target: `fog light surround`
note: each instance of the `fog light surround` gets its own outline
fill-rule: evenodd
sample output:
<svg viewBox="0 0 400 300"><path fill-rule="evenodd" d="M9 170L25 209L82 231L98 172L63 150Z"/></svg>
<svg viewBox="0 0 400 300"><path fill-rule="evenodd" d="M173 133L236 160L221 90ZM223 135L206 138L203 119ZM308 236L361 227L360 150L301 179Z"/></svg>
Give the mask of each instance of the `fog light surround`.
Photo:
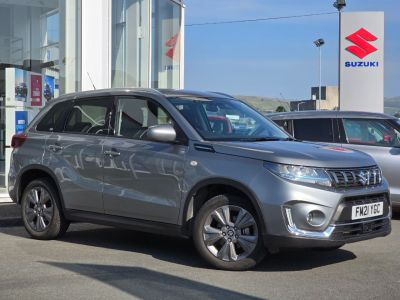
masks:
<svg viewBox="0 0 400 300"><path fill-rule="evenodd" d="M334 226L329 226L323 231L322 232L318 231L313 231L301 229L296 226L292 217L292 209L289 207L284 207L284 213L286 216L287 228L290 233L296 236L306 237L309 238L326 239L330 237L333 232L335 228ZM320 212L321 211L315 210L314 210L309 213L316 211ZM311 215L314 217L314 214ZM310 226L312 226L311 223Z"/></svg>
<svg viewBox="0 0 400 300"><path fill-rule="evenodd" d="M309 225L314 227L318 227L322 226L325 222L326 221L326 217L324 213L322 211L318 210L311 210L307 215L306 220Z"/></svg>

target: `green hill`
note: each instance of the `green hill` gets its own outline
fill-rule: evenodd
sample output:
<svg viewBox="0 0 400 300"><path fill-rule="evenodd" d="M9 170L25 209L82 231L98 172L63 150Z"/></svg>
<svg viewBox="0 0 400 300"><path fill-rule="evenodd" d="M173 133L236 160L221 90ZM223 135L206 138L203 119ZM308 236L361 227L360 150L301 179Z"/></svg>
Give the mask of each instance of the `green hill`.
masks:
<svg viewBox="0 0 400 300"><path fill-rule="evenodd" d="M398 97L385 98L385 113L393 115L398 112L400 112L400 96Z"/></svg>
<svg viewBox="0 0 400 300"><path fill-rule="evenodd" d="M288 112L290 109L289 100L268 97L248 96L234 96L237 98L244 101L245 102L258 110L262 113L274 112L278 106L283 106Z"/></svg>
<svg viewBox="0 0 400 300"><path fill-rule="evenodd" d="M236 98L241 99L261 112L264 113L275 111L278 106L282 106L287 110L285 111L289 111L289 102L292 100L267 97L251 96L236 96ZM385 113L393 115L398 112L400 112L400 96L396 97L385 98Z"/></svg>

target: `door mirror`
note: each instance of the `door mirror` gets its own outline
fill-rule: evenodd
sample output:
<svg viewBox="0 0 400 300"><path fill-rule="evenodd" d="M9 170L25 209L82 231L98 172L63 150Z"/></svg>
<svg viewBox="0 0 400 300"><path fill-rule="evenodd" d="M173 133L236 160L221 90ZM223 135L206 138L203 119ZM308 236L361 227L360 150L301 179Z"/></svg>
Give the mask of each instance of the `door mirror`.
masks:
<svg viewBox="0 0 400 300"><path fill-rule="evenodd" d="M168 124L163 124L165 125L157 125L149 127L146 137L150 140L162 142L174 142L176 139L176 132L173 126Z"/></svg>

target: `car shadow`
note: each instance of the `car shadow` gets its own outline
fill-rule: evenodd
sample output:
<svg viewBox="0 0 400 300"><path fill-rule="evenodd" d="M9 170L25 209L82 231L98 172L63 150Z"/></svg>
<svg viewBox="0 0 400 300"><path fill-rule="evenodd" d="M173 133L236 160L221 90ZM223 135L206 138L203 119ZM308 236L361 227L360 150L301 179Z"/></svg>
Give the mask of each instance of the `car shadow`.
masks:
<svg viewBox="0 0 400 300"><path fill-rule="evenodd" d="M393 207L392 215L392 219L395 220L400 220L400 207L395 207L394 209Z"/></svg>
<svg viewBox="0 0 400 300"><path fill-rule="evenodd" d="M126 293L141 299L231 299L242 299L255 300L259 298L240 293L230 290L163 273L145 268L137 267L109 265L87 264L61 263L59 262L41 262L41 263L82 275L109 285Z"/></svg>
<svg viewBox="0 0 400 300"><path fill-rule="evenodd" d="M156 259L197 268L209 268L208 264L203 261L198 254L191 240L158 235L146 233L106 227L84 230L76 230L69 232L60 240L64 242L118 250L121 251L136 252L150 255ZM300 249L296 250L286 250L274 255L268 255L264 261L254 270L259 271L296 271L305 270L338 263L356 258L354 254L346 250L322 251L324 252L308 249Z"/></svg>
<svg viewBox="0 0 400 300"><path fill-rule="evenodd" d="M308 270L320 267L334 264L355 259L357 257L354 253L344 249L338 249L329 251L325 250L324 251L311 249L285 249L277 254L267 256L262 263L255 268L255 271L273 272L296 271Z"/></svg>

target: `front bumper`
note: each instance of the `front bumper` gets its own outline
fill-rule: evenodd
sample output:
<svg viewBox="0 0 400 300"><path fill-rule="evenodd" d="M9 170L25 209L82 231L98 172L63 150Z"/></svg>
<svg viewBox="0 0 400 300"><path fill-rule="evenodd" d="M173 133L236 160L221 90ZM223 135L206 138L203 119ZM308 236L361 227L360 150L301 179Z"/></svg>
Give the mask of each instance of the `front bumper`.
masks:
<svg viewBox="0 0 400 300"><path fill-rule="evenodd" d="M325 189L297 184L272 176L268 180L269 184L265 186L265 181L255 181L255 187L260 187L256 195L262 195L259 199L260 206L265 226L263 233L264 245L271 248L292 247L333 247L349 243L385 236L391 233L391 204L388 184L385 179L380 185L362 188L334 189ZM356 205L373 203L384 202L384 210L382 215L358 220L352 220L352 207ZM324 217L320 225L311 226L306 222L307 216L310 211L320 211ZM290 209L292 218L288 218L286 209Z"/></svg>
<svg viewBox="0 0 400 300"><path fill-rule="evenodd" d="M266 234L263 237L264 243L267 247L280 248L298 248L333 247L342 245L346 243L356 242L389 235L391 232L391 223L390 218L388 215L387 217L376 219L351 223L331 225L323 232L308 232L302 231L301 234L297 234L293 233L293 236L278 236Z"/></svg>

